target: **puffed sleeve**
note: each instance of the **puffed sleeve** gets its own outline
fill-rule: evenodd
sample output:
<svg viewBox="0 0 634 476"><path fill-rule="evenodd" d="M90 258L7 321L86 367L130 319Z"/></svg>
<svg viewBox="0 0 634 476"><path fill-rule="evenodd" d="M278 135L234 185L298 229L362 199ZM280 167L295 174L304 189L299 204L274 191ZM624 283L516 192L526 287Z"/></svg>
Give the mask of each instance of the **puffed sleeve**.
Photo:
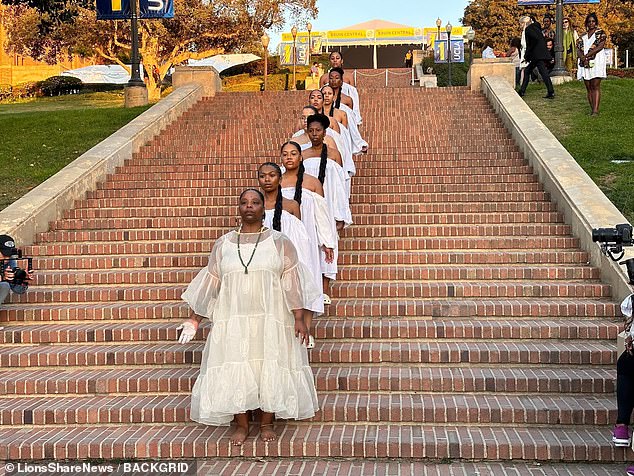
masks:
<svg viewBox="0 0 634 476"><path fill-rule="evenodd" d="M337 239L336 228L334 225L334 220L328 208L328 205L324 197L318 194L312 194L314 206L316 228L319 244L324 246L327 248L335 248Z"/></svg>
<svg viewBox="0 0 634 476"><path fill-rule="evenodd" d="M608 41L607 40L607 36L603 29L597 29L596 33L595 34L595 45L597 46L602 42Z"/></svg>
<svg viewBox="0 0 634 476"><path fill-rule="evenodd" d="M289 311L303 309L316 300L322 293L317 287L312 276L307 267L300 262L296 249L290 239L281 233L276 233L274 239L283 264L283 269L281 277L281 286L287 307Z"/></svg>
<svg viewBox="0 0 634 476"><path fill-rule="evenodd" d="M208 265L202 269L198 273L191 282L181 297L189 306L195 314L211 319L215 305L221 286L221 281L219 267L224 239L224 237L220 237L215 243L209 258Z"/></svg>
<svg viewBox="0 0 634 476"><path fill-rule="evenodd" d="M336 187L336 191L334 194L334 200L335 200L333 213L335 220L344 222L344 227L350 226L353 222L347 194L345 187L345 177L343 169L340 165L333 161L328 161L328 172L330 172L327 178L330 182L329 187Z"/></svg>

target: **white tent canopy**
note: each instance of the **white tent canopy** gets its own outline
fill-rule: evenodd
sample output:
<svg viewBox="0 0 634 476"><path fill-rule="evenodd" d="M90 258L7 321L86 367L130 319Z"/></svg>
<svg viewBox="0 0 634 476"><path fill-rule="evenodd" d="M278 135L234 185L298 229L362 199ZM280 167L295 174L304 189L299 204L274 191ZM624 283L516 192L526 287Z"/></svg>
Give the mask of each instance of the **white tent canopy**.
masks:
<svg viewBox="0 0 634 476"><path fill-rule="evenodd" d="M223 54L200 60L188 60L188 66L192 66L196 67L201 66L211 66L219 73L234 66L248 63L261 59L257 56L252 54Z"/></svg>
<svg viewBox="0 0 634 476"><path fill-rule="evenodd" d="M119 65L93 65L72 70L64 71L60 74L63 76L70 76L78 78L85 84L126 84L130 79L130 73L123 67ZM142 65L140 65L141 77L143 77L143 70Z"/></svg>

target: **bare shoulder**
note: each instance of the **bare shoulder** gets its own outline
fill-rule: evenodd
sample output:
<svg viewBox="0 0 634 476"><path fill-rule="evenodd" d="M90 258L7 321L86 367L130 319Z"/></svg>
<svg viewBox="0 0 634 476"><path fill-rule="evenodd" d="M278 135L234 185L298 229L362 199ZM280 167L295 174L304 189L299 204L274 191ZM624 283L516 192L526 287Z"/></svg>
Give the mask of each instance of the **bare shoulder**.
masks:
<svg viewBox="0 0 634 476"><path fill-rule="evenodd" d="M282 206L283 210L284 210L298 218L300 218L300 208L298 203L294 200L283 198L282 202Z"/></svg>
<svg viewBox="0 0 634 476"><path fill-rule="evenodd" d="M323 196L323 187L321 183L318 179L308 174L304 174L303 178L302 187L307 189L322 196Z"/></svg>
<svg viewBox="0 0 634 476"><path fill-rule="evenodd" d="M342 166L342 159L341 155L337 149L329 146L328 149L328 157L336 162L340 165Z"/></svg>

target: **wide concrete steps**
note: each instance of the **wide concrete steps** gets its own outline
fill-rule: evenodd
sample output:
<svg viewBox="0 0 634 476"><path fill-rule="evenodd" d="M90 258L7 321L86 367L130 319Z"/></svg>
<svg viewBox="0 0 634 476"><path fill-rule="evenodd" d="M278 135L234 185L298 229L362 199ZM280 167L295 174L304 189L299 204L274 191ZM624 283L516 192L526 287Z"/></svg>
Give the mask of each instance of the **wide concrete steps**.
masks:
<svg viewBox="0 0 634 476"><path fill-rule="evenodd" d="M469 426L454 426L391 424L299 424L288 422L278 428L279 440L273 443L266 443L259 439L249 439L239 448L232 447L228 438L229 430L225 427L207 427L193 424L183 425L124 425L89 427L83 429L50 427L34 432L29 429L6 428L0 430L0 459L18 460L51 458L56 459L73 459L77 458L102 459L158 458L171 459L193 457L197 458L226 457L233 455L245 457L390 458L409 458L491 460L610 461L624 461L625 449L614 447L604 429L593 426L559 427Z"/></svg>

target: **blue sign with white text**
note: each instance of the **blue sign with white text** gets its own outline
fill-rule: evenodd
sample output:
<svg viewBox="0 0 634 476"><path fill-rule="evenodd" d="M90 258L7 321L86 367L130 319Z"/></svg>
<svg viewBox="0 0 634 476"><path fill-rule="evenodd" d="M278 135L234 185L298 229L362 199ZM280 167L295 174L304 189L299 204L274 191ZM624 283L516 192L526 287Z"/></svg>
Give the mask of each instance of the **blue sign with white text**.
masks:
<svg viewBox="0 0 634 476"><path fill-rule="evenodd" d="M129 20L131 16L130 2L135 0L97 0L97 20ZM139 18L144 19L151 19L174 18L174 0L139 0Z"/></svg>
<svg viewBox="0 0 634 476"><path fill-rule="evenodd" d="M140 0L140 18L145 19L149 19L174 18L174 0Z"/></svg>
<svg viewBox="0 0 634 476"><path fill-rule="evenodd" d="M448 56L447 52L448 44L447 40L436 40L434 43L434 57L435 63L448 63ZM464 41L461 39L451 39L451 63L460 63L464 62Z"/></svg>
<svg viewBox="0 0 634 476"><path fill-rule="evenodd" d="M130 18L131 11L130 8L130 0L96 0L97 14L97 20L126 20Z"/></svg>

